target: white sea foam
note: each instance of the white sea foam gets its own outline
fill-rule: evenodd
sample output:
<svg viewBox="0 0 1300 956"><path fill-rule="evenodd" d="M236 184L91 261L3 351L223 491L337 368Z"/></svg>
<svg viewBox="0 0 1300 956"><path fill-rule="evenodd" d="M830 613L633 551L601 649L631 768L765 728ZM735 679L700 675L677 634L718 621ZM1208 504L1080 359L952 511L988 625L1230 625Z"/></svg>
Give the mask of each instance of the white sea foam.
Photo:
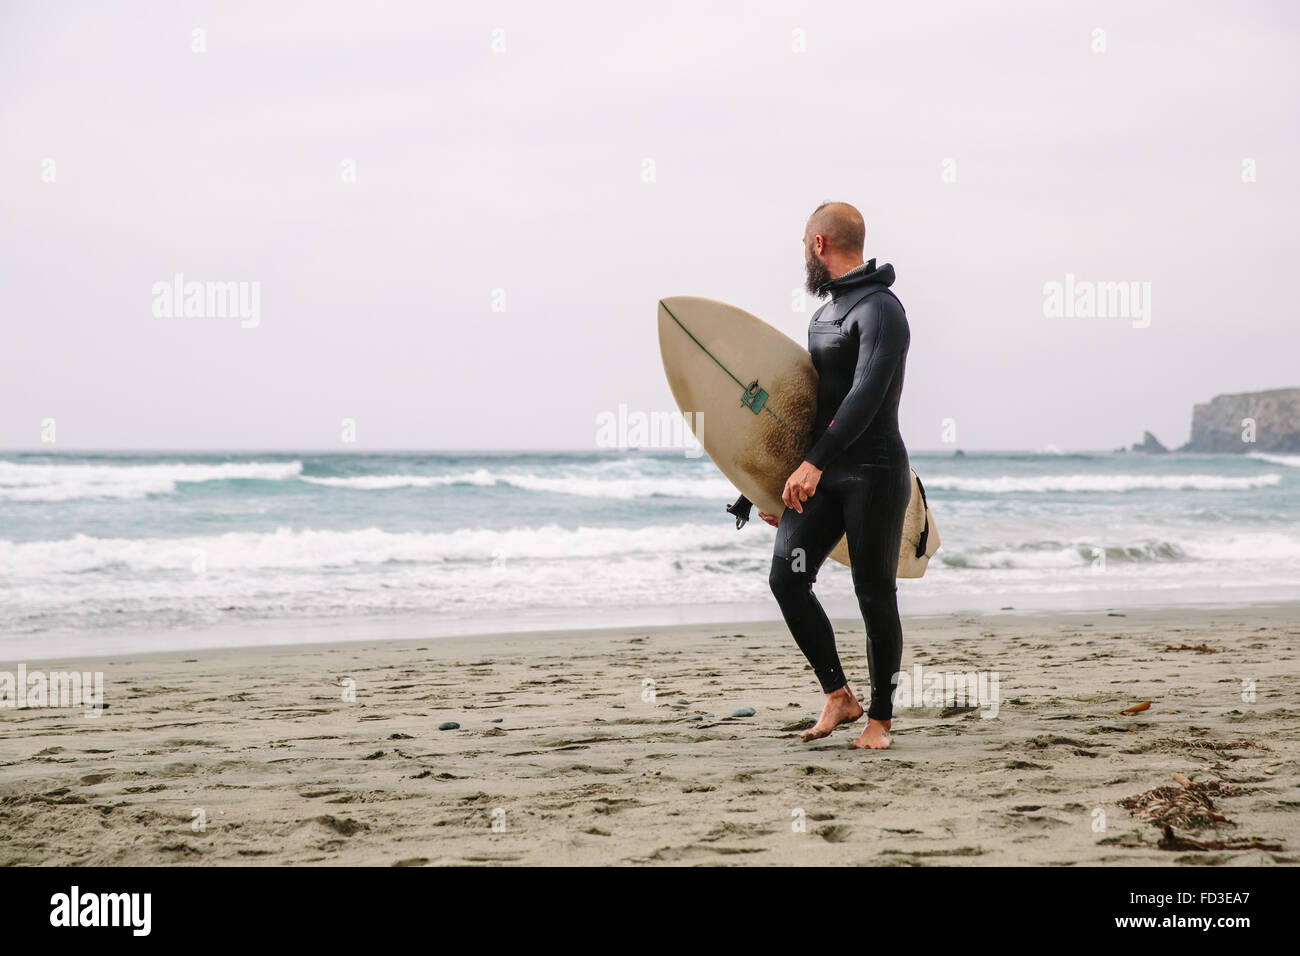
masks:
<svg viewBox="0 0 1300 956"><path fill-rule="evenodd" d="M301 616L427 613L446 621L559 608L652 609L666 613L733 600L776 617L766 573L774 532L756 520L740 534L721 508L736 492L711 463L670 457L458 456L303 456L301 461L155 462L130 457L0 462L0 599L0 622L15 632L56 629L182 628L195 624ZM1263 586L1283 590L1300 578L1300 534L1293 497L1279 492L1295 483L1298 456L1127 461L1009 456L1006 461L940 459L918 455L915 462L930 492L945 543L923 580L899 582L908 599L1003 604L1050 603L1050 594L1179 591L1194 597ZM818 596L838 613L857 613L849 571L830 562L819 575ZM234 478L161 508L149 496L182 492ZM1105 550L1105 571L1094 571L1094 548Z"/></svg>
<svg viewBox="0 0 1300 956"><path fill-rule="evenodd" d="M476 528L439 532L392 532L373 528L347 531L279 529L273 532L233 532L219 535L166 538L100 538L79 534L65 539L17 542L0 539L0 576L19 578L125 572L189 571L200 556L206 573L270 570L346 569L388 564L416 564L430 570L482 568L485 563L643 560L659 558L722 561L751 553L767 555L772 533L762 528L738 534L728 520L712 524L688 523L639 527L560 527L555 525L499 530ZM966 569L1049 569L1087 566L1095 548L1104 548L1110 562L1161 563L1182 561L1300 563L1300 536L1283 532L1233 532L1215 529L1166 538L1136 537L1125 540L1100 531L1099 537L1056 542L1033 540L967 547L959 538L946 539L940 559Z"/></svg>
<svg viewBox="0 0 1300 956"><path fill-rule="evenodd" d="M625 476L598 478L582 474L545 476L524 472L493 472L483 468L468 472L431 476L393 474L338 477L303 476L301 480L311 484L364 491L455 486L459 485L481 487L504 486L530 491L598 498L626 500L659 496L668 497L730 499L738 494L729 482L716 476L684 477Z"/></svg>
<svg viewBox="0 0 1300 956"><path fill-rule="evenodd" d="M499 479L483 468L471 472L432 476L408 475L367 475L336 477L301 476L301 480L307 483L329 487L345 488L357 490L386 490L411 487L440 487L452 485L493 486Z"/></svg>
<svg viewBox="0 0 1300 956"><path fill-rule="evenodd" d="M266 463L250 462L206 464L181 463L134 465L37 464L0 461L0 500L47 502L103 498L130 499L175 492L177 484L240 479L277 480L295 477L301 473L302 462Z"/></svg>
<svg viewBox="0 0 1300 956"><path fill-rule="evenodd" d="M1265 461L1274 464L1279 464L1290 467L1300 468L1300 455L1283 455L1267 453L1252 453L1247 456L1254 459Z"/></svg>
<svg viewBox="0 0 1300 956"><path fill-rule="evenodd" d="M390 532L372 528L352 531L279 529L270 533L234 532L219 535L166 538L99 538L80 534L61 540L16 542L0 539L0 576L23 577L103 571L187 571L199 557L207 573L262 569L328 569L401 562L446 565L494 561L628 557L656 553L696 553L711 549L724 549L736 543L736 530L725 520L713 525L689 524L627 528L587 527L564 529L553 525L509 530L467 529L444 532Z"/></svg>
<svg viewBox="0 0 1300 956"><path fill-rule="evenodd" d="M297 479L310 485L359 491L383 491L408 488L500 487L597 499L629 500L641 498L728 499L736 495L734 487L707 464L691 473L648 474L634 462L603 462L596 466L575 468L569 473L538 474L534 471L475 469L439 475L399 474L338 476L302 475L302 462L258 463L115 465L41 465L0 461L0 500L48 502L102 498L134 498L174 493L180 484L236 479L275 480ZM928 489L990 494L1070 492L1116 493L1137 490L1182 490L1227 491L1268 487L1280 484L1281 474L1242 476L1211 475L1073 474L980 477L934 474L924 477ZM1300 456L1252 455L1280 465L1300 467Z"/></svg>
<svg viewBox="0 0 1300 956"><path fill-rule="evenodd" d="M1243 477L1203 474L1173 475L1111 474L1060 474L1032 476L964 477L948 475L931 475L923 477L926 488L992 494L1065 492L1122 492L1136 490L1197 490L1212 491L1245 490L1274 486L1281 482L1281 474L1269 474Z"/></svg>

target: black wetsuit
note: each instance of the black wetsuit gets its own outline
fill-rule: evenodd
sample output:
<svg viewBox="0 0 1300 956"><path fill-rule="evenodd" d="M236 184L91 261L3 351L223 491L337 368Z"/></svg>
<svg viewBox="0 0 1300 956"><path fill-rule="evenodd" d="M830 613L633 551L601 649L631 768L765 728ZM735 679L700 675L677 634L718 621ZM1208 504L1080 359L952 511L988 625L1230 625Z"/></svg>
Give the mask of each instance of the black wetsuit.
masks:
<svg viewBox="0 0 1300 956"><path fill-rule="evenodd" d="M817 415L806 460L824 471L814 494L802 504L802 515L789 507L780 519L770 574L770 585L793 636L813 668L826 694L846 685L831 624L811 589L818 570L841 536L847 534L855 592L866 624L871 696L868 717L883 720L891 719L894 680L901 662L902 634L897 608L895 579L904 517L911 490L909 459L899 431L897 416L910 334L903 306L890 290L895 272L889 263L877 269L875 259L821 287L833 297L814 314L809 327L809 350L819 375Z"/></svg>

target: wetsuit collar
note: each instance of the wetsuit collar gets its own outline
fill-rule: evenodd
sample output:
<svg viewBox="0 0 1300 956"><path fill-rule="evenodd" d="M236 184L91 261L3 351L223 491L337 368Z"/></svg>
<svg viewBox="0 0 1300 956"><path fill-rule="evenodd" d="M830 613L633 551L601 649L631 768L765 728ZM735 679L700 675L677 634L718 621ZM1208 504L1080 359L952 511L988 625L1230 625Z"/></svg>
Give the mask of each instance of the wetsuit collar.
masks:
<svg viewBox="0 0 1300 956"><path fill-rule="evenodd" d="M830 294L833 300L839 299L842 294L850 289L869 283L879 284L887 287L893 284L895 277L893 266L887 263L878 268L874 258L841 276L825 283L818 288L818 295Z"/></svg>

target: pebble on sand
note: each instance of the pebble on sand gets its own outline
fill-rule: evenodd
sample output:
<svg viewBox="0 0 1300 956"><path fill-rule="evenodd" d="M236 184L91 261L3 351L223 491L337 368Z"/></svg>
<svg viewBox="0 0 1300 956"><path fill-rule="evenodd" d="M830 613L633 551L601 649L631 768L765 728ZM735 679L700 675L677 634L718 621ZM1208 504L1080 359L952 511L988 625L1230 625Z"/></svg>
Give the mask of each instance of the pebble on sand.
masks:
<svg viewBox="0 0 1300 956"><path fill-rule="evenodd" d="M754 716L756 712L754 708L750 707L745 707L733 711L730 716L733 717L749 717Z"/></svg>
<svg viewBox="0 0 1300 956"><path fill-rule="evenodd" d="M450 721L439 724L438 729L443 731L460 729L460 725L458 722Z"/></svg>

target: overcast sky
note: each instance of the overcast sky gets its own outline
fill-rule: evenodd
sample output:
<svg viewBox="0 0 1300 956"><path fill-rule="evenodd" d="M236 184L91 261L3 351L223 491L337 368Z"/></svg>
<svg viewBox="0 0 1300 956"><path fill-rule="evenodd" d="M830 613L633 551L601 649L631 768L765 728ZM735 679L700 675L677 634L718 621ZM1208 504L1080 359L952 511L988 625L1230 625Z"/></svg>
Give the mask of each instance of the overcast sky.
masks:
<svg viewBox="0 0 1300 956"><path fill-rule="evenodd" d="M894 263L913 334L901 420L910 448L941 448L941 422L954 418L960 448L1112 448L1150 429L1169 446L1186 441L1193 403L1220 393L1300 385L1300 339L1295 304L1300 203L1300 16L1292 3L557 3L0 3L0 263L5 338L0 353L0 448L41 448L42 420L55 420L59 448L340 448L340 419L355 418L359 448L591 448L598 412L673 408L658 356L655 301L691 293L736 303L806 343L807 312L791 309L804 275L800 239L807 214L825 198L855 203L867 219L867 256ZM157 318L153 287L181 273L187 280L260 282L261 320ZM1066 278L1151 283L1150 326L1125 318L1045 317L1043 286Z"/></svg>

